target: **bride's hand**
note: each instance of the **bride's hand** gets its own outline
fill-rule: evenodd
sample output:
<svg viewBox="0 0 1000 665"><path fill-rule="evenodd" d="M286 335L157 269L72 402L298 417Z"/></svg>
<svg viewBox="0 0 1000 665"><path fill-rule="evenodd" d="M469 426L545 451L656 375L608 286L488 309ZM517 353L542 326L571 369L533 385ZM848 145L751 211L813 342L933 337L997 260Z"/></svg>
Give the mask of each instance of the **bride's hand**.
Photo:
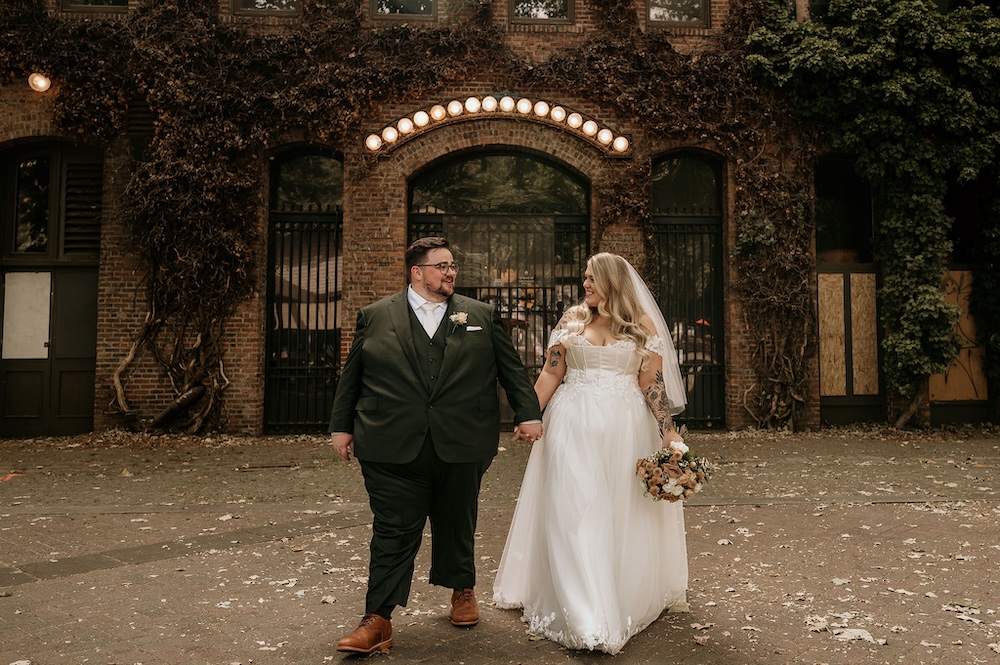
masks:
<svg viewBox="0 0 1000 665"><path fill-rule="evenodd" d="M684 442L682 436L677 432L672 430L664 434L662 448L672 447L681 450L682 453L687 452L689 448Z"/></svg>

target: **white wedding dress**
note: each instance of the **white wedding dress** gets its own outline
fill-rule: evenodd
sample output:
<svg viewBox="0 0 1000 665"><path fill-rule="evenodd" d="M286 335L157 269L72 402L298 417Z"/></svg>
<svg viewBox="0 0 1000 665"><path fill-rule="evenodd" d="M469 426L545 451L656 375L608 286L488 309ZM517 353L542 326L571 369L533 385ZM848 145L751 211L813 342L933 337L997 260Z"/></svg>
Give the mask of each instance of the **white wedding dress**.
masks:
<svg viewBox="0 0 1000 665"><path fill-rule="evenodd" d="M566 350L567 374L544 410L544 434L531 451L501 563L494 584L494 600L499 608L522 608L531 633L573 648L618 653L630 638L656 620L664 609L686 610L687 560L682 504L651 500L634 473L637 459L658 450L663 440L637 383L641 358L632 340L621 340L610 346L594 346L582 337L557 329L549 346L562 342ZM646 347L663 354L663 339L652 336Z"/></svg>

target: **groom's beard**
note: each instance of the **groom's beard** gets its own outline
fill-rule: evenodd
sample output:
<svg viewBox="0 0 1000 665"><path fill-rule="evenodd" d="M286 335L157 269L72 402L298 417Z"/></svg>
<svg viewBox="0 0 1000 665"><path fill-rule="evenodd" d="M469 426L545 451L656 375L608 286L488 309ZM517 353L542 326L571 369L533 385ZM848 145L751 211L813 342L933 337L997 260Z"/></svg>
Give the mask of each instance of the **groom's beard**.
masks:
<svg viewBox="0 0 1000 665"><path fill-rule="evenodd" d="M443 281L438 288L430 290L432 291L430 292L438 295L447 300L454 292L454 280L450 281Z"/></svg>

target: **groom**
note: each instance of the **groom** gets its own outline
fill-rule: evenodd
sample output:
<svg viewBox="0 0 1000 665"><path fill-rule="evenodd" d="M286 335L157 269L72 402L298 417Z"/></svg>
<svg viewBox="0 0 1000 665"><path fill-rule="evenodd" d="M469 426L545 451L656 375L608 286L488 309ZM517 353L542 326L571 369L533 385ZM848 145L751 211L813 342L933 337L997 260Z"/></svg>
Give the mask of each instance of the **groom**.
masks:
<svg viewBox="0 0 1000 665"><path fill-rule="evenodd" d="M359 310L356 335L339 381L330 421L332 447L343 459L350 459L352 452L359 460L374 517L365 616L356 630L338 642L337 650L362 654L391 648L391 614L396 605L406 605L424 524L430 518L432 545L429 583L452 589L451 624L462 627L476 626L479 618L475 594L474 536L481 480L498 450L499 422L498 379L515 412L521 438L534 441L541 435L540 410L533 387L494 307L453 293L458 268L445 238L433 237L417 240L405 251L405 262L409 284L408 289Z"/></svg>

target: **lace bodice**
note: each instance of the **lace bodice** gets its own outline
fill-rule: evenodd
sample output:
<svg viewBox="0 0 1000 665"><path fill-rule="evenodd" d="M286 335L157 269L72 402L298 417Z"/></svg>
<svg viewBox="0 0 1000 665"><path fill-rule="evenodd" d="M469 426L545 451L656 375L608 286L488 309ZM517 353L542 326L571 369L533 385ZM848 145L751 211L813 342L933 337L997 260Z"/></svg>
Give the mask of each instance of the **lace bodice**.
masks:
<svg viewBox="0 0 1000 665"><path fill-rule="evenodd" d="M567 372L563 382L568 385L591 385L615 392L638 392L638 373L643 359L632 340L619 340L610 345L596 346L578 334L557 334L564 331L556 331L549 345L562 344L566 351ZM663 342L659 337L653 336L647 340L646 349L655 352L663 352Z"/></svg>

